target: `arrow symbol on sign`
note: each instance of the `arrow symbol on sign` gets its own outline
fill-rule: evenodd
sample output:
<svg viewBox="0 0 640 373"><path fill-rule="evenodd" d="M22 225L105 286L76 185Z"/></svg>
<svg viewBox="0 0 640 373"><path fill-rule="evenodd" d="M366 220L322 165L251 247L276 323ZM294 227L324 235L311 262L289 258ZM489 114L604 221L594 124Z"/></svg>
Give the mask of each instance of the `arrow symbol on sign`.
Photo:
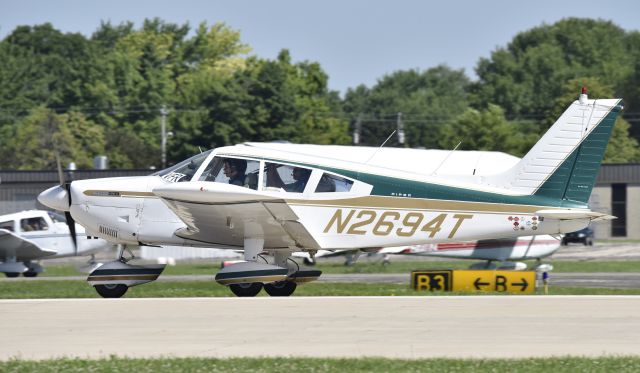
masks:
<svg viewBox="0 0 640 373"><path fill-rule="evenodd" d="M481 278L477 278L474 282L474 287L475 285L476 290L481 290L480 286L486 286L491 284L487 282L480 282Z"/></svg>
<svg viewBox="0 0 640 373"><path fill-rule="evenodd" d="M526 290L528 286L528 282L523 278L521 278L522 282L520 283L513 283L510 285L515 286L519 286L521 287L521 291L525 291Z"/></svg>

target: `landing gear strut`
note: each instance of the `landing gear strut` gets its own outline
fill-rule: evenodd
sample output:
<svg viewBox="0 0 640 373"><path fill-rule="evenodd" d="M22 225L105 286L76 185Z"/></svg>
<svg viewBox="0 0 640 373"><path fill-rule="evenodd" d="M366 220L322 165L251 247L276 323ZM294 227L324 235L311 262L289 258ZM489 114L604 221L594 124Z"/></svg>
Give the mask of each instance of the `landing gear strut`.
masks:
<svg viewBox="0 0 640 373"><path fill-rule="evenodd" d="M244 261L225 266L216 274L215 279L219 284L228 286L234 295L241 297L250 297L255 296L264 288L269 296L291 296L295 291L298 284L317 280L321 273L321 271L301 270L297 263L290 258L295 249L281 250L273 250L268 252L274 259L272 264L260 254L264 249L264 239L244 238ZM264 262L258 260L263 258ZM290 266L292 262L295 267Z"/></svg>

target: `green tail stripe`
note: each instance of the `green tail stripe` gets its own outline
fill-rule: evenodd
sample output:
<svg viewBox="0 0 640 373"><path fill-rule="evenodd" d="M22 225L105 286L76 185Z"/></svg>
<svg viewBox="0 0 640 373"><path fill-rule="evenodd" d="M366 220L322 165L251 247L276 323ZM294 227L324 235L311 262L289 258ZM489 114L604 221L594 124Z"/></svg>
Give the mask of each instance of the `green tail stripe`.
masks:
<svg viewBox="0 0 640 373"><path fill-rule="evenodd" d="M622 107L619 105L614 108L574 151L567 158L534 194L538 196L587 203L591 194L608 143L618 114Z"/></svg>

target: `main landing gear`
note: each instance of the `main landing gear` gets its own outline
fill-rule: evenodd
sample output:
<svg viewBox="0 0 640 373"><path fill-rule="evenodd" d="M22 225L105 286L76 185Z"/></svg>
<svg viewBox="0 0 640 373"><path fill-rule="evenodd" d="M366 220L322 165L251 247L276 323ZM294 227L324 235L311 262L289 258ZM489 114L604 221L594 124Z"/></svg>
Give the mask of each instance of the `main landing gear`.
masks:
<svg viewBox="0 0 640 373"><path fill-rule="evenodd" d="M156 280L165 268L165 265L157 265L141 266L128 264L127 262L135 257L125 246L120 246L118 252L118 259L100 266L89 274L87 280L95 289L98 294L105 298L120 298L127 292L128 288L134 286L150 282ZM125 250L131 255L128 259L124 257Z"/></svg>
<svg viewBox="0 0 640 373"><path fill-rule="evenodd" d="M301 270L295 262L290 259L293 250L272 250L273 264L271 264L260 254L263 250L264 239L245 239L244 262L235 263L227 266L217 273L215 278L218 283L228 286L234 295L241 297L252 297L257 295L263 288L269 296L289 296L293 294L300 283L310 282L319 278L321 271L313 270Z"/></svg>
<svg viewBox="0 0 640 373"><path fill-rule="evenodd" d="M316 280L321 276L321 271L313 270L302 270L290 257L294 250L268 250L273 257L273 265L262 254L264 241L260 239L245 239L245 261L236 263L226 266L217 273L215 278L218 283L228 286L232 293L239 297L253 297L259 294L263 288L268 295L279 297L292 295L300 284ZM118 259L104 264L91 272L87 279L88 283L93 286L98 294L105 298L120 298L127 292L130 287L154 281L158 278L164 269L166 265L133 265L128 263L133 257L132 253L121 245L118 254ZM129 252L129 259L124 256L124 252Z"/></svg>

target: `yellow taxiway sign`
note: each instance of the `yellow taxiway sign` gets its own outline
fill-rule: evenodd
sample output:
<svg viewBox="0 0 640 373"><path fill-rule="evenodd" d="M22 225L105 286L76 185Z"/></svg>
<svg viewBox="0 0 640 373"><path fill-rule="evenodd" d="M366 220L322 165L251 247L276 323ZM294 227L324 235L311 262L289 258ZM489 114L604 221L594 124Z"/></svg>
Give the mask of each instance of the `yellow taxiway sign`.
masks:
<svg viewBox="0 0 640 373"><path fill-rule="evenodd" d="M424 271L413 271L411 274L411 283L413 288L417 290L469 292L503 292L517 294L530 294L535 292L536 278L536 272L532 271L483 270L426 270Z"/></svg>

